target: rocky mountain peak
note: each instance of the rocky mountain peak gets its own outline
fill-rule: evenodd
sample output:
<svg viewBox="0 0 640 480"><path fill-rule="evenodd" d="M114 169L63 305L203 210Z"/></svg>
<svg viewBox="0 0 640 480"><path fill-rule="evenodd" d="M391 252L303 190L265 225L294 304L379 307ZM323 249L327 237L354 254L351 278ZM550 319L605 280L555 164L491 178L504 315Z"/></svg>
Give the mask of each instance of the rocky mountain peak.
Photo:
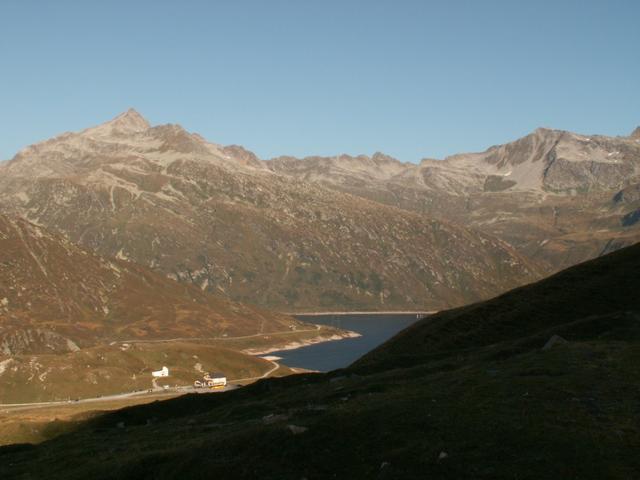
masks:
<svg viewBox="0 0 640 480"><path fill-rule="evenodd" d="M84 131L83 133L94 136L99 135L124 134L131 134L144 131L151 127L150 123L138 112L134 108L129 108L128 110L120 114L113 119L102 124Z"/></svg>
<svg viewBox="0 0 640 480"><path fill-rule="evenodd" d="M640 139L640 126L639 126L631 133L630 138L635 139Z"/></svg>
<svg viewBox="0 0 640 480"><path fill-rule="evenodd" d="M230 145L222 147L222 152L227 156L231 158L236 160L240 164L254 167L264 169L266 168L260 159L252 152L239 145Z"/></svg>
<svg viewBox="0 0 640 480"><path fill-rule="evenodd" d="M138 112L134 108L129 108L128 110L122 113L109 122L111 126L120 130L135 131L142 131L148 129L150 126L149 122Z"/></svg>

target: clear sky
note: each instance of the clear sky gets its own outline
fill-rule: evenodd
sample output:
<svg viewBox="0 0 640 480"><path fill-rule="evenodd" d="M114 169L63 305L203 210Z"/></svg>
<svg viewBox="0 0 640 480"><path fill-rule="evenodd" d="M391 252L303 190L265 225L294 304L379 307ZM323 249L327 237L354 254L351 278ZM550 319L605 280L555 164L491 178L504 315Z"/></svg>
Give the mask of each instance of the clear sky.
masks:
<svg viewBox="0 0 640 480"><path fill-rule="evenodd" d="M65 131L81 129L102 122L133 106L153 123L178 123L214 142L242 144L264 158L285 154L297 155L384 152L406 161L480 149L517 138L542 125L589 134L628 135L640 122L640 0L573 1L421 0L254 0L194 1L0 0L0 159L8 159L24 146Z"/></svg>

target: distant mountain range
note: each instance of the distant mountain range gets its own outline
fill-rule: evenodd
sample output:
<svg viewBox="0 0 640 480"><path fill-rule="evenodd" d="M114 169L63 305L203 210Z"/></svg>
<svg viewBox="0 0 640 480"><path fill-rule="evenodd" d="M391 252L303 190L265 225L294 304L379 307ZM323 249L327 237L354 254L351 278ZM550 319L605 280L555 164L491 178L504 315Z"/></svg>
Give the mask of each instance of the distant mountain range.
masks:
<svg viewBox="0 0 640 480"><path fill-rule="evenodd" d="M296 167L285 168L288 163L305 165L311 162L262 161L242 147L216 145L175 125L152 126L137 112L131 109L106 123L77 133L67 133L26 148L0 168L0 209L65 235L69 239L106 257L136 262L172 278L241 301L289 311L349 309L440 309L489 297L513 287L541 277L548 266L528 258L496 235L456 224L457 218L448 219L445 210L427 215L418 208L409 209L401 202L364 198L356 188L341 192L308 178L296 178ZM416 176L405 173L422 167L403 165L386 157L378 156L349 171L366 170L364 188L384 189L388 178ZM443 198L429 193L422 184L405 194L418 196L425 202ZM460 178L462 191L473 190L479 181L470 173L470 178Z"/></svg>
<svg viewBox="0 0 640 480"><path fill-rule="evenodd" d="M640 240L640 127L628 137L585 136L564 131L541 129L511 143L492 147L481 153L455 155L442 160L423 160L419 165L404 163L380 153L369 156L308 157L303 159L280 157L267 162L270 169L281 174L307 181L397 207L453 222L491 234L506 241L548 271L554 271Z"/></svg>

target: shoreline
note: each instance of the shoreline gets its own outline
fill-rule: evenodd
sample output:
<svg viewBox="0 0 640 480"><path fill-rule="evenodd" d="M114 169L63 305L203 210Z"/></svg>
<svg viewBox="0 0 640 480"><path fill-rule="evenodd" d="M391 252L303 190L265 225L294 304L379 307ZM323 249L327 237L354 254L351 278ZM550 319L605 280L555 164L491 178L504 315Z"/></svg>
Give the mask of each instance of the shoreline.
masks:
<svg viewBox="0 0 640 480"><path fill-rule="evenodd" d="M271 347L263 349L247 349L240 351L243 353L254 356L266 355L278 351L287 351L294 350L312 345L334 341L344 340L344 339L361 337L362 335L356 332L351 331L347 331L343 334L334 334L330 336L319 336L305 340L294 341L282 346Z"/></svg>

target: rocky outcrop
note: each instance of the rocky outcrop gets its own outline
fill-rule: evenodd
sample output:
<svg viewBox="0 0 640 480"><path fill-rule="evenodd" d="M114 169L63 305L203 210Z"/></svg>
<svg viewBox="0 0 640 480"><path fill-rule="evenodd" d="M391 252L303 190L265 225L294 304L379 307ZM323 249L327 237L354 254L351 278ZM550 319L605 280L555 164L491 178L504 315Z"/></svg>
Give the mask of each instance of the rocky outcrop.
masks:
<svg viewBox="0 0 640 480"><path fill-rule="evenodd" d="M4 331L0 330L0 355L12 356L30 354L53 353L65 353L77 351L80 349L76 343L70 339L51 331L37 328L30 329L13 329L9 331Z"/></svg>

